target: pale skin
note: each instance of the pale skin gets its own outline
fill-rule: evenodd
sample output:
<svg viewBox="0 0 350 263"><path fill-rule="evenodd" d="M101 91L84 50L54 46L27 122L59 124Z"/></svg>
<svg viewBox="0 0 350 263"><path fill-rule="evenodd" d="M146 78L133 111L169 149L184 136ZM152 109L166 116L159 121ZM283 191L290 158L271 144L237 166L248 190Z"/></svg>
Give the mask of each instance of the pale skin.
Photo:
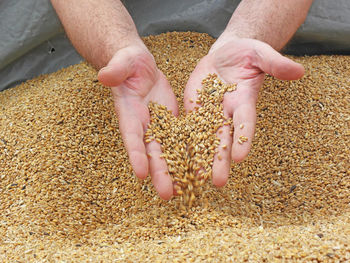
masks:
<svg viewBox="0 0 350 263"><path fill-rule="evenodd" d="M167 200L171 198L174 192L171 178L168 174L165 160L159 157L161 152L160 145L155 142L145 144L143 138L150 118L147 106L151 100L167 106L177 116L178 108L175 96L163 73L158 69L152 56L143 43L129 14L119 0L83 1L73 1L51 0L69 38L79 53L99 71L98 78L105 86L110 86L119 123L120 131L135 175L142 180L151 174L153 184L162 199ZM194 105L189 100L196 101L196 89L200 88L200 81L210 73L217 73L221 79L228 83L238 83L237 91L225 94L223 103L225 116L233 118L235 132L231 137L227 126L222 132L217 134L221 141L221 145L227 145L226 149L219 147L220 160L215 156L213 167L213 185L224 186L228 179L231 161L240 162L246 158L250 150L255 130L257 97L266 73L283 80L292 80L301 78L305 72L303 66L283 56L279 52L290 39L305 19L313 0L242 0L232 16L226 28L211 48L208 54L202 58L191 75L185 89L184 104L187 111L193 110ZM240 135L248 136L248 141L242 144L237 142ZM148 159L147 153L153 157Z"/></svg>

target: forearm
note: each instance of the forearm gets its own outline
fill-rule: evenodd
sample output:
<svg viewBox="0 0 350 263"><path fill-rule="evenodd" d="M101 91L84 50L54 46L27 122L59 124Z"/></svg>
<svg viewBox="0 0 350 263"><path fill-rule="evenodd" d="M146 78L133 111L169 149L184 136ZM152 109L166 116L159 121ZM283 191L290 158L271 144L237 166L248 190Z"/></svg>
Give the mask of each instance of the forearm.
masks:
<svg viewBox="0 0 350 263"><path fill-rule="evenodd" d="M309 0L242 0L241 2L233 14L225 30L220 38L225 39L234 36L245 38L253 38L267 43L277 50L281 50L283 48L306 18L309 9L313 1Z"/></svg>
<svg viewBox="0 0 350 263"><path fill-rule="evenodd" d="M104 67L118 50L129 45L144 45L138 34L132 18L119 0L106 0L96 1L92 0L76 1L51 0L52 3L62 23L69 38L74 46L81 55L94 66L98 69Z"/></svg>

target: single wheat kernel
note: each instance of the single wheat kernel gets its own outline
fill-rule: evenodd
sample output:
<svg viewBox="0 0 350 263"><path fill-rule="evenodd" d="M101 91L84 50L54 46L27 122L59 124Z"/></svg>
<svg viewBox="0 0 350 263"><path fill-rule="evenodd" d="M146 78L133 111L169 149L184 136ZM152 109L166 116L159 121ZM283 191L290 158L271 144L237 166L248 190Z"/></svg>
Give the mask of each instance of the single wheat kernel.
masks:
<svg viewBox="0 0 350 263"><path fill-rule="evenodd" d="M241 142L245 142L248 141L248 137L241 135L239 138L239 139Z"/></svg>

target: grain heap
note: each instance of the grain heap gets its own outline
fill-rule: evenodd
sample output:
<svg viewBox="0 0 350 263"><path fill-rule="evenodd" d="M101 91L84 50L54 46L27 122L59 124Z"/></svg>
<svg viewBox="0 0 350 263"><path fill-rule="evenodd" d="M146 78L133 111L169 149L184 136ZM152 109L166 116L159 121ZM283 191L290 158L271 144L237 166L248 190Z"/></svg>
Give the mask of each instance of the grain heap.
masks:
<svg viewBox="0 0 350 263"><path fill-rule="evenodd" d="M227 85L222 82L215 73L210 75L202 81L202 89L197 90L198 97L196 104L195 110L186 115L177 119L165 106L154 103L150 103L149 107L150 109L151 121L145 135L145 142L156 140L161 143L162 155L165 159L167 163L169 173L172 177L175 187L176 192L182 196L185 204L191 207L196 195L201 195L201 187L207 179L211 178L214 156L217 152L217 148L220 144L220 139L215 135L222 126L232 124L232 119L224 116L222 104L224 93L229 92L233 92L236 88L236 84Z"/></svg>
<svg viewBox="0 0 350 263"><path fill-rule="evenodd" d="M302 262L350 261L350 166L349 162L350 148L350 58L346 56L316 56L293 58L304 65L307 74L300 81L283 82L267 76L257 106L257 126L251 152L247 160L232 167L228 184L223 188L210 187L205 194L207 207L200 202L185 212L178 209L180 201L176 198L168 202L160 200L153 188L150 179L140 182L134 177L119 133L109 89L102 87L96 80L96 71L85 63L78 64L49 75L41 76L0 94L0 262L177 262L191 261L232 262ZM183 89L198 60L207 53L214 40L206 34L192 33L169 33L144 38L158 65L170 81L182 110Z"/></svg>

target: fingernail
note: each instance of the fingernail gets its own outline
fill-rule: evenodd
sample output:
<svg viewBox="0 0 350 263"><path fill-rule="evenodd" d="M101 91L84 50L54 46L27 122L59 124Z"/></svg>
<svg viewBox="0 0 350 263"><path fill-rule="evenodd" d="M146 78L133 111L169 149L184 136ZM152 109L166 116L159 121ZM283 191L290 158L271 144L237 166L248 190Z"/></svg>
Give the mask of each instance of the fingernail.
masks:
<svg viewBox="0 0 350 263"><path fill-rule="evenodd" d="M99 73L104 72L109 70L109 67L108 66L101 68L99 71Z"/></svg>

